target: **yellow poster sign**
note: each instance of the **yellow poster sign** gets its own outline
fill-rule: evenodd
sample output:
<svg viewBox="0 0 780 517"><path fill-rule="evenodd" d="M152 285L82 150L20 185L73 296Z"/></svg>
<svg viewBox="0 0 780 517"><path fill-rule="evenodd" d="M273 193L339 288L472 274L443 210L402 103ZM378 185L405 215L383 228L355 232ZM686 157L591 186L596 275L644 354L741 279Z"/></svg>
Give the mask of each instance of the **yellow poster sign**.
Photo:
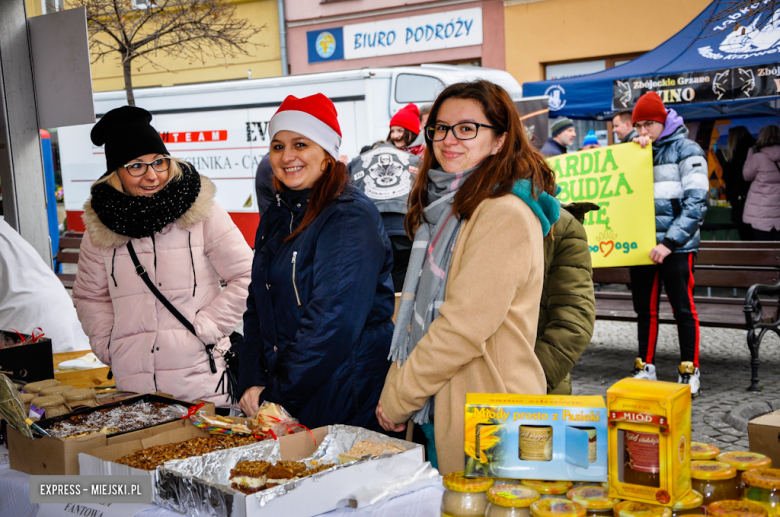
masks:
<svg viewBox="0 0 780 517"><path fill-rule="evenodd" d="M600 209L591 211L585 215L584 226L587 232L593 267L616 267L652 264L648 254L656 244L654 203L652 150L649 145L644 149L633 142L609 147L593 149L551 157L547 159L555 174L556 181L561 190L557 196L563 205L579 202L590 202L599 205Z"/></svg>

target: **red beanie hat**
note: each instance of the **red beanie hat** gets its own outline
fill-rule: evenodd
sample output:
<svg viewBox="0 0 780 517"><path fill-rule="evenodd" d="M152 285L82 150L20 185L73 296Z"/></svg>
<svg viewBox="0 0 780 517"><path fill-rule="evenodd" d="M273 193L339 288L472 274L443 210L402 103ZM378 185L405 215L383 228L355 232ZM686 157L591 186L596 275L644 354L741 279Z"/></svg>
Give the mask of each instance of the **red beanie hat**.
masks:
<svg viewBox="0 0 780 517"><path fill-rule="evenodd" d="M310 139L319 145L329 154L337 160L339 156L339 149L342 137L335 106L331 100L322 94L318 93L309 97L297 98L291 95L286 98L272 118L269 124L269 133L271 140L278 131L286 130L296 132Z"/></svg>
<svg viewBox="0 0 780 517"><path fill-rule="evenodd" d="M420 131L420 115L418 107L413 103L409 103L409 104L397 112L392 118L390 122L390 127L394 126L398 126L408 130L417 135Z"/></svg>
<svg viewBox="0 0 780 517"><path fill-rule="evenodd" d="M647 92L639 98L633 110L632 117L632 124L642 121L653 121L665 124L667 116L667 111L659 95L655 92Z"/></svg>

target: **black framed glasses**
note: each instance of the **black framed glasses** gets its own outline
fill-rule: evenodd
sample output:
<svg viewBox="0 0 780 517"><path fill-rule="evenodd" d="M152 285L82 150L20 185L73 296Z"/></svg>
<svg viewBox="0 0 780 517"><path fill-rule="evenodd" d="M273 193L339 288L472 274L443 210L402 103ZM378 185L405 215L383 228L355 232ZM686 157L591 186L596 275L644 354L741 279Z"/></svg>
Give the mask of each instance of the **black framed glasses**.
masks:
<svg viewBox="0 0 780 517"><path fill-rule="evenodd" d="M162 157L156 159L151 162L134 162L124 165L125 168L132 177L139 177L145 175L150 165L156 172L163 172L168 170L170 166L170 157Z"/></svg>
<svg viewBox="0 0 780 517"><path fill-rule="evenodd" d="M484 124L468 122L463 122L449 126L442 124L438 124L430 126L425 126L426 136L430 141L441 141L445 139L450 129L457 140L469 140L477 137L479 128L482 127L493 129L497 129L493 126Z"/></svg>

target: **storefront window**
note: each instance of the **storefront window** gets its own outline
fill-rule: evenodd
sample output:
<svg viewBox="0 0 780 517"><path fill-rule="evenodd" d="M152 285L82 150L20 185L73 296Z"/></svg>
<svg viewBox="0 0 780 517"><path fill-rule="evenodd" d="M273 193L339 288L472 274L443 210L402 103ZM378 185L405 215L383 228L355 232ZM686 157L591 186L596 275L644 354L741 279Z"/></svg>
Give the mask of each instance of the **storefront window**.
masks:
<svg viewBox="0 0 780 517"><path fill-rule="evenodd" d="M398 103L421 102L432 102L443 89L444 85L441 81L434 77L412 74L399 74L396 81L395 99Z"/></svg>

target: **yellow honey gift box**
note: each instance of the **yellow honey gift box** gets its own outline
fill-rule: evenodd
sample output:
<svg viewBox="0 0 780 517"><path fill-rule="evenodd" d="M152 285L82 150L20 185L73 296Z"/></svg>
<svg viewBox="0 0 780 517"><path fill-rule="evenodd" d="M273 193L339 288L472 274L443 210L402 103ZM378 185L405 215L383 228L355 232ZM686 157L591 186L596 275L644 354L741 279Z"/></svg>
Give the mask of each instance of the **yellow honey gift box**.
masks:
<svg viewBox="0 0 780 517"><path fill-rule="evenodd" d="M690 386L681 384L633 379L622 379L607 390L609 453L609 497L669 507L681 500L691 489L691 462L690 455L691 433L691 401Z"/></svg>

